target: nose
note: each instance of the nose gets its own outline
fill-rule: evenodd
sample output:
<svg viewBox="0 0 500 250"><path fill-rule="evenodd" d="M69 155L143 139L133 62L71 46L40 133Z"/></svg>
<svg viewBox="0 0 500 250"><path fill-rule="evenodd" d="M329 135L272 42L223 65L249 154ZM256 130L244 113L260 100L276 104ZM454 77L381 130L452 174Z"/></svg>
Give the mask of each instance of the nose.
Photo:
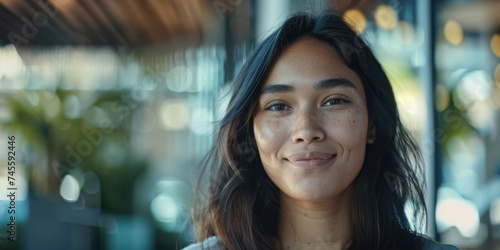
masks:
<svg viewBox="0 0 500 250"><path fill-rule="evenodd" d="M299 143L303 142L309 144L315 141L321 141L325 139L325 132L323 128L323 125L321 121L321 114L317 114L314 110L309 109L305 110L299 111L295 119L294 130L293 129L292 139L294 143Z"/></svg>

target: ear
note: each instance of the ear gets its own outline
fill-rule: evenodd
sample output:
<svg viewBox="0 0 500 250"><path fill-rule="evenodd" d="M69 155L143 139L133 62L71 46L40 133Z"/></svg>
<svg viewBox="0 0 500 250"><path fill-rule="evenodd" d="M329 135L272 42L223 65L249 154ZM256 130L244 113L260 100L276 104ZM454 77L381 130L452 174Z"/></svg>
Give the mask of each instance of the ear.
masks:
<svg viewBox="0 0 500 250"><path fill-rule="evenodd" d="M370 121L369 124L368 132L367 137L367 143L373 144L375 143L376 135L376 130L375 126L374 126L372 121Z"/></svg>

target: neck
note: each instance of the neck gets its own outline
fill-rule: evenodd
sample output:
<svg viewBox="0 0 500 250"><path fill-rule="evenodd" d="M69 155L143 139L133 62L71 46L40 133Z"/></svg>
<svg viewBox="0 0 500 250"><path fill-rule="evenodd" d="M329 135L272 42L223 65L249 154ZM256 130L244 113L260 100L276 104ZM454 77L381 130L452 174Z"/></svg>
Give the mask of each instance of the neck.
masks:
<svg viewBox="0 0 500 250"><path fill-rule="evenodd" d="M348 214L347 199L347 195L343 194L331 199L322 201L299 201L292 198L281 192L280 200L279 236L283 249L342 249L346 248L349 240L351 229Z"/></svg>

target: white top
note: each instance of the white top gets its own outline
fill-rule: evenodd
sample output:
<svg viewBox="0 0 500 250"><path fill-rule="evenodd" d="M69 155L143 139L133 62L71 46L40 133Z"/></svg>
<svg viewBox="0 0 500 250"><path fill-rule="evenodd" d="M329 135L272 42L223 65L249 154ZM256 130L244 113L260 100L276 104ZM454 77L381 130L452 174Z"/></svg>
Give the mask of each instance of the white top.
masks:
<svg viewBox="0 0 500 250"><path fill-rule="evenodd" d="M190 245L182 250L203 250L201 249L208 250L223 250L222 246L218 243L220 243L220 238L217 236L213 236L208 238L204 241L199 243L195 243ZM442 244L428 239L425 239L423 250L458 250L458 248L454 246ZM203 246L205 248L202 248L202 244Z"/></svg>
<svg viewBox="0 0 500 250"><path fill-rule="evenodd" d="M185 248L181 249L184 250L203 250L201 249L208 250L221 250L223 249L221 245L219 244L220 240L221 239L217 236L212 236L208 238L205 241L193 244L190 245ZM203 244L203 249L202 247Z"/></svg>

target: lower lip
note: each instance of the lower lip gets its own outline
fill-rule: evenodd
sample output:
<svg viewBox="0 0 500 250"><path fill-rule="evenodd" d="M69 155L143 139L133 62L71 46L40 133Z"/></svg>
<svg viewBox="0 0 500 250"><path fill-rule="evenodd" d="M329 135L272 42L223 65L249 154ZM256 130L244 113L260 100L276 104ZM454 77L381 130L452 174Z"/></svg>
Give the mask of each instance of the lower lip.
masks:
<svg viewBox="0 0 500 250"><path fill-rule="evenodd" d="M288 160L285 161L287 161L294 166L303 169L315 169L322 168L326 166L333 161L336 157L336 155L335 155L328 159L316 159L312 160L296 161L292 162Z"/></svg>

